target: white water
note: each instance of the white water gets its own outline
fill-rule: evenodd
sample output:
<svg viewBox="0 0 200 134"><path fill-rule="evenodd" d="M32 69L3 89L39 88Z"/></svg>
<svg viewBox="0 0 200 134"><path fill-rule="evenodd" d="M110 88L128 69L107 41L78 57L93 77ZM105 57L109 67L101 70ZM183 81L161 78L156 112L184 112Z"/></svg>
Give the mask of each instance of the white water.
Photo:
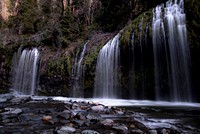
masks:
<svg viewBox="0 0 200 134"><path fill-rule="evenodd" d="M118 83L118 71L120 54L119 45L119 39L120 35L118 33L112 40L108 41L108 43L100 50L97 61L96 72L95 82L94 93L94 97L105 98L117 98L120 91L119 92Z"/></svg>
<svg viewBox="0 0 200 134"><path fill-rule="evenodd" d="M84 95L84 87L82 79L83 77L83 72L82 61L84 57L87 47L87 45L88 41L84 46L79 58L78 57L78 51L75 58L74 67L73 73L75 77L73 85L73 91L72 96L75 97L83 97Z"/></svg>
<svg viewBox="0 0 200 134"><path fill-rule="evenodd" d="M13 59L13 66L12 83L12 89L16 91L20 94L30 95L34 95L36 93L37 83L38 70L39 58L39 53L37 49L35 48L31 50L25 49L22 52L22 49L20 48L17 53L14 54Z"/></svg>
<svg viewBox="0 0 200 134"><path fill-rule="evenodd" d="M154 16L153 20L152 31L153 39L154 61L155 85L156 93L156 100L163 100L162 95L164 94L161 89L162 85L161 80L162 82L162 69L167 65L165 72L168 76L168 83L169 87L168 96L169 96L168 100L173 101L192 101L191 96L190 70L191 63L190 62L190 57L189 50L187 42L187 36L186 23L184 9L184 2L183 0L172 2L171 0L166 3L166 6L162 5L156 7L153 11ZM165 59L166 63L163 62Z"/></svg>
<svg viewBox="0 0 200 134"><path fill-rule="evenodd" d="M59 97L51 97L54 99L52 100L67 101L71 100L79 102L79 101L83 101L92 102L90 101L97 103L102 104L106 106L133 106L131 107L138 106L160 106L181 107L195 107L200 108L200 103L196 103L182 102L175 102L159 101L142 100L136 100L120 99L107 99L91 98L73 98L61 97L57 96ZM36 99L41 99L45 97L42 97L40 98L39 96L37 97L33 97Z"/></svg>

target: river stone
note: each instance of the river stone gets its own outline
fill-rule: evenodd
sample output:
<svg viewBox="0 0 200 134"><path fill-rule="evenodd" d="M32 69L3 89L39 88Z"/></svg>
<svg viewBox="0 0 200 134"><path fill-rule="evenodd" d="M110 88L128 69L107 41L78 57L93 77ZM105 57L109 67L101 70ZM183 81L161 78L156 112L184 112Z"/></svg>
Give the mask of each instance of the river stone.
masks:
<svg viewBox="0 0 200 134"><path fill-rule="evenodd" d="M112 126L114 123L114 121L110 119L106 119L100 122L100 123L105 126Z"/></svg>
<svg viewBox="0 0 200 134"><path fill-rule="evenodd" d="M80 112L76 114L77 119L81 120L85 120L86 118L86 117L85 113L81 112Z"/></svg>
<svg viewBox="0 0 200 134"><path fill-rule="evenodd" d="M126 133L128 130L127 126L124 124L114 124L112 128L116 130L121 132Z"/></svg>
<svg viewBox="0 0 200 134"><path fill-rule="evenodd" d="M54 122L55 121L53 121L51 116L45 116L45 118L44 116L42 120L44 121L44 123L52 124L53 126Z"/></svg>
<svg viewBox="0 0 200 134"><path fill-rule="evenodd" d="M144 134L142 130L138 129L133 129L135 130L131 130L131 134Z"/></svg>
<svg viewBox="0 0 200 134"><path fill-rule="evenodd" d="M54 134L54 129L50 129L48 130L44 130L41 132L39 133L42 134Z"/></svg>
<svg viewBox="0 0 200 134"><path fill-rule="evenodd" d="M14 104L18 104L30 101L31 99L31 97L30 96L27 96L23 97L17 97L12 99L11 102Z"/></svg>
<svg viewBox="0 0 200 134"><path fill-rule="evenodd" d="M67 110L65 110L59 114L58 117L62 118L63 119L70 119L71 115L71 111Z"/></svg>
<svg viewBox="0 0 200 134"><path fill-rule="evenodd" d="M73 103L72 108L73 109L80 110L79 105L75 103Z"/></svg>
<svg viewBox="0 0 200 134"><path fill-rule="evenodd" d="M150 129L149 134L157 134L157 131L155 130L151 130Z"/></svg>
<svg viewBox="0 0 200 134"><path fill-rule="evenodd" d="M58 134L64 134L73 133L77 130L75 128L68 126L63 126L58 130L57 131Z"/></svg>
<svg viewBox="0 0 200 134"><path fill-rule="evenodd" d="M22 109L16 108L18 109L15 109L9 113L13 114L17 114L17 115L22 113Z"/></svg>
<svg viewBox="0 0 200 134"><path fill-rule="evenodd" d="M7 101L7 99L5 98L0 98L0 103L3 103Z"/></svg>
<svg viewBox="0 0 200 134"><path fill-rule="evenodd" d="M6 108L3 110L8 111L0 114L12 114L17 115L22 113L22 109L16 108Z"/></svg>
<svg viewBox="0 0 200 134"><path fill-rule="evenodd" d="M100 105L96 106L91 107L91 109L95 112L100 112L104 110L104 106Z"/></svg>
<svg viewBox="0 0 200 134"><path fill-rule="evenodd" d="M79 120L74 120L73 123L78 126L80 127L84 125L85 121Z"/></svg>
<svg viewBox="0 0 200 134"><path fill-rule="evenodd" d="M98 121L102 119L101 115L92 113L89 113L86 117L87 119L92 120Z"/></svg>
<svg viewBox="0 0 200 134"><path fill-rule="evenodd" d="M84 132L83 130L81 134L100 134L96 131L92 130L84 130Z"/></svg>

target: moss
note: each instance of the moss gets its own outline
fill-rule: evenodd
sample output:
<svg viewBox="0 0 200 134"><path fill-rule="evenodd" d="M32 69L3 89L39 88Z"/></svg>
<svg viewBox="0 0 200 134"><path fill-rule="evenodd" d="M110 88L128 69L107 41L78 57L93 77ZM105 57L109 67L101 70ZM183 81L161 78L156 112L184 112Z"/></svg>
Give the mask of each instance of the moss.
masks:
<svg viewBox="0 0 200 134"><path fill-rule="evenodd" d="M48 62L47 64L47 68L46 72L47 76L51 77L56 76L63 76L63 77L69 74L68 73L67 67L68 63L67 63L68 61L66 57L60 57L56 60L53 60Z"/></svg>
<svg viewBox="0 0 200 134"><path fill-rule="evenodd" d="M143 36L146 30L146 27L147 23L145 22L148 22L149 32L150 30L149 34L151 37L151 31L152 27L151 29L152 15L152 9L149 10L143 13L133 20L129 25L124 28L120 38L120 42L123 47L125 47L130 44L130 38L133 31L134 31L134 35L135 39L134 37L135 41L134 39L135 42L139 42L140 34L142 34L138 32L140 32L139 25L141 25L142 27L142 32ZM142 25L141 24L142 18L143 20Z"/></svg>
<svg viewBox="0 0 200 134"><path fill-rule="evenodd" d="M84 83L85 97L91 97L92 95L93 88L94 84L95 74L96 68L96 64L99 52L103 45L104 44L100 44L94 51L90 50L91 52L86 54L83 60L84 72Z"/></svg>
<svg viewBox="0 0 200 134"><path fill-rule="evenodd" d="M9 90L4 89L0 89L0 94L4 94L9 92Z"/></svg>

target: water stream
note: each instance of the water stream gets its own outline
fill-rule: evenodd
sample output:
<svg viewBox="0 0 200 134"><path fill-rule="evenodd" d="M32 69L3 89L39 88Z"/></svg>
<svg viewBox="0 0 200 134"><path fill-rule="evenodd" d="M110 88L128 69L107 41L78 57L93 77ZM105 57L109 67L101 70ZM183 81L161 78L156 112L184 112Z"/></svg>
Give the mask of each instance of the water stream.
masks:
<svg viewBox="0 0 200 134"><path fill-rule="evenodd" d="M154 62L155 86L156 100L182 101L192 101L191 92L190 67L191 67L189 48L187 41L186 19L184 11L184 0L177 1L173 1L169 0L165 5L158 5L153 11L153 15L152 32L153 40ZM168 87L164 86L165 82L163 79L167 79Z"/></svg>
<svg viewBox="0 0 200 134"><path fill-rule="evenodd" d="M34 48L29 50L30 49L26 49L22 50L20 47L18 51L18 52L14 54L13 59L13 63L12 61L13 66L12 77L12 89L18 92L19 94L32 95L36 94L38 75L39 54L39 53L38 49Z"/></svg>
<svg viewBox="0 0 200 134"><path fill-rule="evenodd" d="M120 56L119 43L119 39L120 35L118 33L114 38L109 41L108 42L100 51L98 56L96 70L95 84L94 91L94 97L107 98L115 98L119 97L120 89L119 91L118 84L119 80L118 79L118 69L120 61L119 62Z"/></svg>

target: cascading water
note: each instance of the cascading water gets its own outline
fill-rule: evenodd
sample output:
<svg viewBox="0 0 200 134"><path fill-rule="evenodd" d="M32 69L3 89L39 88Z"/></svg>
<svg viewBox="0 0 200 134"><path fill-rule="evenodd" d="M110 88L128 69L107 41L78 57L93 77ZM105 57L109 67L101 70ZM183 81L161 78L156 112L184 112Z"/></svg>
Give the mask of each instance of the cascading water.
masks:
<svg viewBox="0 0 200 134"><path fill-rule="evenodd" d="M154 58L154 67L155 77L156 99L161 100L166 91L161 90L163 85L162 80L163 77L162 72L164 66L168 79L168 83L170 90L168 90L168 100L173 101L191 101L191 97L190 70L190 56L187 41L186 19L184 11L184 1L182 0L179 1L175 0L174 2L170 0L166 4L165 8L164 5L158 6L153 10L154 17L152 27L153 42ZM166 63L162 62L165 59Z"/></svg>
<svg viewBox="0 0 200 134"><path fill-rule="evenodd" d="M88 41L84 46L79 58L78 57L79 53L78 55L78 51L75 58L73 73L75 77L73 85L73 89L72 96L75 97L83 97L84 95L83 87L84 87L82 79L83 78L83 74L82 61L84 57L87 47L87 45Z"/></svg>
<svg viewBox="0 0 200 134"><path fill-rule="evenodd" d="M29 95L33 95L36 93L37 83L38 70L39 58L39 54L38 49L35 48L31 50L27 49L24 49L23 52L21 48L20 48L17 53L14 54L13 59L13 65L12 84L12 89L17 91L20 94Z"/></svg>
<svg viewBox="0 0 200 134"><path fill-rule="evenodd" d="M96 72L95 82L94 93L94 97L109 98L117 98L120 91L119 92L118 83L118 69L120 61L119 62L120 57L119 40L120 35L118 33L112 40L108 41L108 43L100 50L97 61Z"/></svg>

